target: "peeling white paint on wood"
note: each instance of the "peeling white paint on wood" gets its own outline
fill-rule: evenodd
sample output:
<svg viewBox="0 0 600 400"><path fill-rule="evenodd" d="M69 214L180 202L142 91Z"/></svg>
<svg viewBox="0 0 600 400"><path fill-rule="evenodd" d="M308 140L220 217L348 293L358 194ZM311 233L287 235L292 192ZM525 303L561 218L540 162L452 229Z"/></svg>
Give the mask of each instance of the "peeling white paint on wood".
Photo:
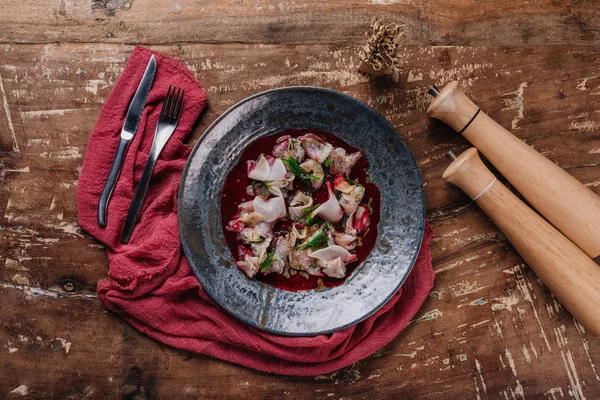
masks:
<svg viewBox="0 0 600 400"><path fill-rule="evenodd" d="M10 111L10 108L4 87L2 77L0 74L0 91L2 95L3 105L4 110L7 120L8 127L11 134L12 142L12 148L14 152L19 153L19 148L14 128Z"/></svg>
<svg viewBox="0 0 600 400"><path fill-rule="evenodd" d="M16 394L23 396L27 396L29 394L29 390L28 386L24 385L21 385L11 391L11 392L9 393Z"/></svg>

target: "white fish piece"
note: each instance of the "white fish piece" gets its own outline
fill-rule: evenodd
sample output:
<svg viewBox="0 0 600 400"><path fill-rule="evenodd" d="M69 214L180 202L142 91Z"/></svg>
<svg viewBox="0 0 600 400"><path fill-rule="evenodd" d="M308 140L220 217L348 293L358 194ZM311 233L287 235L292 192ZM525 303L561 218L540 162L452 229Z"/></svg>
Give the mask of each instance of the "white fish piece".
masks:
<svg viewBox="0 0 600 400"><path fill-rule="evenodd" d="M324 262L329 262L334 260L340 256L346 264L355 260L357 256L349 252L349 251L338 245L333 245L325 248L309 252L310 257L320 260Z"/></svg>
<svg viewBox="0 0 600 400"><path fill-rule="evenodd" d="M266 179L267 181L271 182L278 181L282 180L286 178L287 172L285 165L281 159L277 158L270 157L267 158L270 167L269 174Z"/></svg>
<svg viewBox="0 0 600 400"><path fill-rule="evenodd" d="M344 278L346 274L346 267L344 262L340 256L332 261L326 262L321 266L323 273L330 277L338 279Z"/></svg>
<svg viewBox="0 0 600 400"><path fill-rule="evenodd" d="M249 213L244 215L240 220L245 226L250 227L254 227L258 224L264 221L264 216L261 214L255 211Z"/></svg>
<svg viewBox="0 0 600 400"><path fill-rule="evenodd" d="M264 239L260 234L256 228L257 227L253 228L244 228L238 235L239 238L246 243L257 243L263 241Z"/></svg>
<svg viewBox="0 0 600 400"><path fill-rule="evenodd" d="M261 155L257 161L247 161L247 174L248 178L261 181L265 181L269 178L271 168L269 162L265 156Z"/></svg>
<svg viewBox="0 0 600 400"><path fill-rule="evenodd" d="M316 215L318 215L324 219L331 222L336 222L340 220L343 216L343 212L332 188L331 182L327 182L327 186L329 197L327 201L319 206L317 209L315 209L311 215L313 217Z"/></svg>
<svg viewBox="0 0 600 400"><path fill-rule="evenodd" d="M359 151L351 154L347 154L345 149L341 148L336 148L330 153L329 157L332 162L330 168L330 172L334 175L341 174L347 177L351 171L354 166L362 156L362 152Z"/></svg>
<svg viewBox="0 0 600 400"><path fill-rule="evenodd" d="M240 270L246 274L249 278L253 278L259 270L258 263L258 258L252 256L246 255L243 260L237 262L236 264Z"/></svg>
<svg viewBox="0 0 600 400"><path fill-rule="evenodd" d="M269 223L285 217L287 213L286 208L285 201L283 196L278 196L267 199L258 196L253 199L254 210L264 216L264 221Z"/></svg>
<svg viewBox="0 0 600 400"><path fill-rule="evenodd" d="M333 232L332 235L334 243L342 247L347 250L355 250L357 243L357 235L343 232Z"/></svg>
<svg viewBox="0 0 600 400"><path fill-rule="evenodd" d="M349 194L356 186L351 184L346 178L345 176L340 174L335 177L334 182L334 189L342 193Z"/></svg>
<svg viewBox="0 0 600 400"><path fill-rule="evenodd" d="M274 235L273 230L271 224L264 222L262 222L256 226L256 229L260 236L264 238L272 238Z"/></svg>
<svg viewBox="0 0 600 400"><path fill-rule="evenodd" d="M364 196L365 190L364 186L358 185L353 188L351 192L347 194L343 192L340 198L339 203L344 210L345 213L349 215L356 211L358 207Z"/></svg>
<svg viewBox="0 0 600 400"><path fill-rule="evenodd" d="M281 179L274 181L268 183L272 187L276 187L282 189L290 189L290 191L293 187L293 182L295 178L296 177L292 174L286 171L286 174L283 179Z"/></svg>
<svg viewBox="0 0 600 400"><path fill-rule="evenodd" d="M356 235L357 233L358 232L354 229L353 225L355 213L356 212L352 213L351 213L348 218L345 225L345 233Z"/></svg>
<svg viewBox="0 0 600 400"><path fill-rule="evenodd" d="M310 267L310 265L314 263L313 259L309 255L309 250L304 250L300 252L294 250L290 255L290 267L294 269L301 270L305 270Z"/></svg>
<svg viewBox="0 0 600 400"><path fill-rule="evenodd" d="M313 159L309 159L300 164L300 168L304 171L313 176L310 180L312 187L316 190L322 187L324 180L324 172L321 164Z"/></svg>
<svg viewBox="0 0 600 400"><path fill-rule="evenodd" d="M311 207L313 204L313 198L301 191L297 191L290 203L290 207L288 209L290 218L297 221L305 217L309 212L304 211L307 207Z"/></svg>
<svg viewBox="0 0 600 400"><path fill-rule="evenodd" d="M299 163L303 162L306 156L305 151L298 139L291 138L291 135L285 135L278 139L272 153L273 156L284 159L294 158Z"/></svg>
<svg viewBox="0 0 600 400"><path fill-rule="evenodd" d="M353 221L352 226L355 230L360 232L366 230L370 223L370 214L368 210L363 206L359 206L356 211Z"/></svg>
<svg viewBox="0 0 600 400"><path fill-rule="evenodd" d="M333 149L333 146L315 134L310 133L299 137L299 139L308 157L320 163L322 163L326 160L330 153Z"/></svg>
<svg viewBox="0 0 600 400"><path fill-rule="evenodd" d="M292 227L292 232L295 236L297 240L298 239L303 240L307 238L309 234L308 229L306 226L302 226L300 230L297 229L296 225L295 223Z"/></svg>
<svg viewBox="0 0 600 400"><path fill-rule="evenodd" d="M238 210L232 221L229 222L226 228L226 230L234 232L240 232L247 226L252 228L253 227L264 220L264 216L254 211L253 201L248 201L238 205Z"/></svg>

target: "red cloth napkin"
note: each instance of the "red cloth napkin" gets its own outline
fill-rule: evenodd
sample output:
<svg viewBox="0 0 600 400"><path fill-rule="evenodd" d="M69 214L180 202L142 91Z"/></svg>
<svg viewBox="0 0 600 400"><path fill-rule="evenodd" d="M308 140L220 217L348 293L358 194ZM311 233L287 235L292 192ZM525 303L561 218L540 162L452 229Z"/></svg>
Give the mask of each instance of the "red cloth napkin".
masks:
<svg viewBox="0 0 600 400"><path fill-rule="evenodd" d="M98 282L98 295L107 308L118 314L140 331L165 344L218 358L266 372L290 375L316 375L340 369L368 356L390 342L411 320L431 289L434 277L428 243L433 235L432 229L427 226L424 242L415 267L401 289L383 308L366 320L354 326L332 334L309 337L285 337L264 332L246 325L224 311L209 298L191 270L180 246L177 219L177 196L181 175L190 150L182 141L191 132L193 125L206 103L206 94L183 63L140 47L136 47L115 87L103 108L96 126L90 138L77 190L78 217L80 225L93 236L106 245L110 264L108 279ZM176 131L167 144L156 166L139 222L128 245L120 244L119 238L131 198L142 173L153 138L155 126L163 99L170 83L185 89L185 107ZM151 54L156 54L158 65L156 75L138 131L131 144L109 206L107 227L103 229L97 225L97 207L99 198L117 148L128 105L135 92Z"/></svg>

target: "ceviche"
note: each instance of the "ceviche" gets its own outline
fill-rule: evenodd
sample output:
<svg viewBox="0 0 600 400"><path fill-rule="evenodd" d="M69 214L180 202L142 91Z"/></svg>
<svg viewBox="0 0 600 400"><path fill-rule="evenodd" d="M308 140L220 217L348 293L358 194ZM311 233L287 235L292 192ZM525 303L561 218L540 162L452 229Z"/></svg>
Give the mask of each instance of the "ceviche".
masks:
<svg viewBox="0 0 600 400"><path fill-rule="evenodd" d="M379 191L368 175L368 164L362 152L346 144L332 133L306 129L285 131L256 141L244 152L237 167L229 173L222 194L222 216L227 242L236 260L236 266L250 278L256 278L277 286L292 290L334 286L342 282L349 272L365 259L375 243L379 218Z"/></svg>

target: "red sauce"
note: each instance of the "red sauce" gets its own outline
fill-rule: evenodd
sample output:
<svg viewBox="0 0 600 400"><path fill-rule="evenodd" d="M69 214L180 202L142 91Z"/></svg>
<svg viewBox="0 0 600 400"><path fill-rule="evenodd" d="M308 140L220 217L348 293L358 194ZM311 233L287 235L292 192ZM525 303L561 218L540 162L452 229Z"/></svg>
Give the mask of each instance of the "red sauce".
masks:
<svg viewBox="0 0 600 400"><path fill-rule="evenodd" d="M278 138L285 135L289 135L295 138L308 133L316 133L334 146L344 148L349 154L360 150L349 145L333 134L313 129L289 129L274 135L259 139L246 148L236 166L229 172L222 191L221 212L221 218L227 244L233 256L237 258L237 250L238 242L236 233L227 231L225 227L233 218L236 213L239 203L253 199L246 192L246 187L251 184L251 180L247 177L246 160L257 160L261 154L271 154ZM376 185L367 181L368 162L364 154L351 171L350 178L356 181L365 187L365 193L362 203L367 204L370 214L370 224L366 232L359 234L359 244L354 252L358 260L347 265L346 278L364 261L374 247L377 237L377 229L380 218L380 194ZM326 276L321 277L313 276L306 278L298 274L292 275L288 278L281 274L273 273L266 275L259 272L255 278L260 281L275 287L291 291L306 290L313 289L324 286L329 288L341 285L345 279L337 279ZM315 204L319 204L327 200L328 196L326 188L324 184L322 188L312 193ZM275 233L287 229L293 221L287 219L276 222L273 229Z"/></svg>

